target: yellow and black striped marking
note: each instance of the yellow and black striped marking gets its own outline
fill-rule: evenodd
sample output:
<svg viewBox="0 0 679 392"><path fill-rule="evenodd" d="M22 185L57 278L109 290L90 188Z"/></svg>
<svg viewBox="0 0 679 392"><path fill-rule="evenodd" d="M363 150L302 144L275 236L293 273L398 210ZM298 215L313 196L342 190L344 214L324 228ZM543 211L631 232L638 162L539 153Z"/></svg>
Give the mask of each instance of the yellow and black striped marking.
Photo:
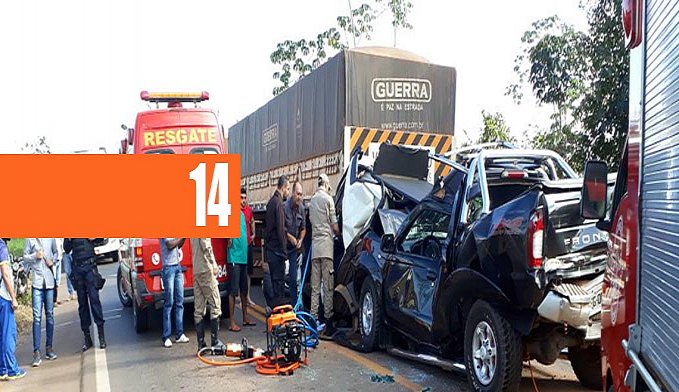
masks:
<svg viewBox="0 0 679 392"><path fill-rule="evenodd" d="M392 130L386 130L374 128L353 127L350 133L350 152L360 147L362 151L367 152L370 143L383 143L388 141L393 144L430 147L434 147L436 153L441 154L451 151L453 139L453 135L447 134L439 134L420 132L411 132ZM451 169L448 166L435 162L435 178L447 175Z"/></svg>

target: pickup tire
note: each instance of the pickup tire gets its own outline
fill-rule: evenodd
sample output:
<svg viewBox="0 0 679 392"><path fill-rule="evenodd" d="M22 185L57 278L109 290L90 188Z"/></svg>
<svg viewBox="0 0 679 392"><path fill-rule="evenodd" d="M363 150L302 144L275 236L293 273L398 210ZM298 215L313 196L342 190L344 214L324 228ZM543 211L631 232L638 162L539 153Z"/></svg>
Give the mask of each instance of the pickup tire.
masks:
<svg viewBox="0 0 679 392"><path fill-rule="evenodd" d="M603 390L603 381L601 371L601 346L597 344L586 347L568 347L568 354L572 369L583 387L595 390Z"/></svg>
<svg viewBox="0 0 679 392"><path fill-rule="evenodd" d="M521 380L522 364L522 343L520 334L489 304L481 299L473 304L466 320L464 340L464 354L467 377L471 388L476 391L517 391Z"/></svg>
<svg viewBox="0 0 679 392"><path fill-rule="evenodd" d="M133 302L132 298L129 293L126 292L123 283L122 271L119 266L117 273L117 288L119 299L121 303L124 307L131 307Z"/></svg>
<svg viewBox="0 0 679 392"><path fill-rule="evenodd" d="M139 334L144 332L149 329L150 324L149 309L147 308L140 308L136 301L133 301L133 317L135 332Z"/></svg>
<svg viewBox="0 0 679 392"><path fill-rule="evenodd" d="M382 320L381 297L376 285L372 279L367 278L363 282L359 302L359 307L358 322L362 345L365 352L371 352L376 348L379 341L379 332L382 327Z"/></svg>
<svg viewBox="0 0 679 392"><path fill-rule="evenodd" d="M111 252L110 255L113 263L118 263L120 259L120 255L119 251L114 251L116 252Z"/></svg>

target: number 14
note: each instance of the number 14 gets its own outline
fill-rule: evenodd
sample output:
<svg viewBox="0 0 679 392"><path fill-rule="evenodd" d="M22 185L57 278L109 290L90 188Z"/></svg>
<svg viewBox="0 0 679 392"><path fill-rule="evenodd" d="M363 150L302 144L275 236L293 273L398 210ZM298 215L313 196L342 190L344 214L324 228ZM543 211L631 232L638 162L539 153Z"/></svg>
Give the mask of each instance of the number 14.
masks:
<svg viewBox="0 0 679 392"><path fill-rule="evenodd" d="M207 214L206 211L206 163L200 163L194 170L190 172L189 178L196 182L196 226L206 226L206 219L207 215L218 216L218 226L228 226L228 218L231 214L231 206L228 199L228 163L216 163L213 174L207 205ZM215 203L218 194L219 202Z"/></svg>

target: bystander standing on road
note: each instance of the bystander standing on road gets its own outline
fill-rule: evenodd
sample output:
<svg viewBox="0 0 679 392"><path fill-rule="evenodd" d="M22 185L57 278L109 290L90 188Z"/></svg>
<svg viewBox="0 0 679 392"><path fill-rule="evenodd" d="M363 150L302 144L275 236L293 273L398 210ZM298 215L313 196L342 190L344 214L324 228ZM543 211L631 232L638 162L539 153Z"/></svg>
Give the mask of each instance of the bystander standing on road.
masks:
<svg viewBox="0 0 679 392"><path fill-rule="evenodd" d="M253 250L255 234L255 223L252 209L247 200L247 192L246 188L241 188L241 210L245 216L245 220L247 231L248 246L247 251L248 292L248 296L247 300L250 305L254 304L254 302L250 296L251 278L254 272Z"/></svg>
<svg viewBox="0 0 679 392"><path fill-rule="evenodd" d="M287 256L289 265L288 272L288 285L291 299L293 306L296 300L297 295L299 268L302 249L302 244L306 233L305 214L303 203L303 192L301 182L295 181L292 186L292 192L285 204L286 236L287 236Z"/></svg>
<svg viewBox="0 0 679 392"><path fill-rule="evenodd" d="M323 286L323 294L324 314L326 321L326 328L323 333L327 337L331 337L335 331L332 319L333 313L334 269L333 261L334 253L334 235L340 234L333 200L329 193L331 189L329 180L326 174L320 174L318 181L318 189L309 202L309 216L311 224L312 237L311 254L312 271L311 278L312 291L311 304L311 314L318 320L319 299L321 290L321 282Z"/></svg>
<svg viewBox="0 0 679 392"><path fill-rule="evenodd" d="M167 348L173 347L170 339L172 328L172 310L174 306L174 318L176 331L175 340L176 343L189 343L189 338L184 334L183 327L184 293L184 277L180 262L179 252L185 241L185 238L160 238L160 245L162 260L162 277L164 292L163 325L163 332L162 339L163 345Z"/></svg>
<svg viewBox="0 0 679 392"><path fill-rule="evenodd" d="M6 381L18 379L25 376L26 372L18 366L15 355L17 334L16 322L14 312L18 307L10 262L9 251L7 245L9 238L2 238L0 241L0 271L1 275L0 282L0 381Z"/></svg>
<svg viewBox="0 0 679 392"><path fill-rule="evenodd" d="M57 307L62 304L58 297L59 288L61 285L62 263L64 251L63 250L63 238L54 238L55 244L56 242L57 253L53 268L55 280L54 297L53 295L54 306Z"/></svg>
<svg viewBox="0 0 679 392"><path fill-rule="evenodd" d="M47 360L53 360L58 357L53 350L54 320L54 296L56 284L54 264L58 256L57 244L54 238L26 238L24 249L24 259L31 266L32 289L33 333L33 367L38 367L42 362L40 350L41 340L42 316L44 308L46 326L46 342L45 355Z"/></svg>
<svg viewBox="0 0 679 392"><path fill-rule="evenodd" d="M61 239L62 253L62 257L61 261L64 273L66 276L66 280L68 295L67 301L71 301L76 299L75 289L71 280L72 266L73 262L72 259L72 255L64 250L63 246L64 242L64 239Z"/></svg>
<svg viewBox="0 0 679 392"><path fill-rule="evenodd" d="M219 318L221 315L221 300L217 281L218 267L214 254L210 238L192 238L190 241L192 252L194 297L194 319L196 331L198 349L199 351L206 346L205 339L205 328L203 320L209 304L210 312L211 347L215 347L224 345L219 339L218 333L219 329Z"/></svg>
<svg viewBox="0 0 679 392"><path fill-rule="evenodd" d="M82 351L86 351L93 346L90 330L93 316L96 325L100 348L105 349L107 345L105 340L103 311L99 295L99 291L96 286L97 278L99 276L96 265L96 257L94 251L94 244L95 238L64 238L64 252L71 253L72 263L72 271L70 277L77 293L78 303L78 310L80 321L82 331L84 335L84 343L82 347Z"/></svg>
<svg viewBox="0 0 679 392"><path fill-rule="evenodd" d="M235 332L242 330L237 325L234 318L234 312L236 296L240 295L243 320L243 326L255 326L256 324L249 319L248 312L249 305L247 300L248 296L248 292L247 281L248 277L247 272L247 233L244 213L241 210L240 217L240 237L228 240L227 257L229 271L228 269L230 279L229 284L230 288L229 293L229 330Z"/></svg>
<svg viewBox="0 0 679 392"><path fill-rule="evenodd" d="M289 190L289 179L284 175L277 180L277 188L267 205L266 210L266 227L265 236L266 258L271 278L273 289L272 308L285 303L284 294L285 266L285 261L287 257L287 240L285 228L285 223L284 200L287 198Z"/></svg>

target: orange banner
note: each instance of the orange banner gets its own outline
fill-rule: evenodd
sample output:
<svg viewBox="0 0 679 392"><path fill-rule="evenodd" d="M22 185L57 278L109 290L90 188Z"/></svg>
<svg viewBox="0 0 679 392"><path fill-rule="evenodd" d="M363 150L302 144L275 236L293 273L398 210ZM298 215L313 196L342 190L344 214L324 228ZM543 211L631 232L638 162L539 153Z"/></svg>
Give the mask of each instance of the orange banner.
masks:
<svg viewBox="0 0 679 392"><path fill-rule="evenodd" d="M195 237L233 238L240 235L240 155L191 155L187 154L149 155L79 155L0 155L0 166L3 170L0 179L0 236L13 238L36 237L106 237L118 238L135 237L144 238Z"/></svg>

